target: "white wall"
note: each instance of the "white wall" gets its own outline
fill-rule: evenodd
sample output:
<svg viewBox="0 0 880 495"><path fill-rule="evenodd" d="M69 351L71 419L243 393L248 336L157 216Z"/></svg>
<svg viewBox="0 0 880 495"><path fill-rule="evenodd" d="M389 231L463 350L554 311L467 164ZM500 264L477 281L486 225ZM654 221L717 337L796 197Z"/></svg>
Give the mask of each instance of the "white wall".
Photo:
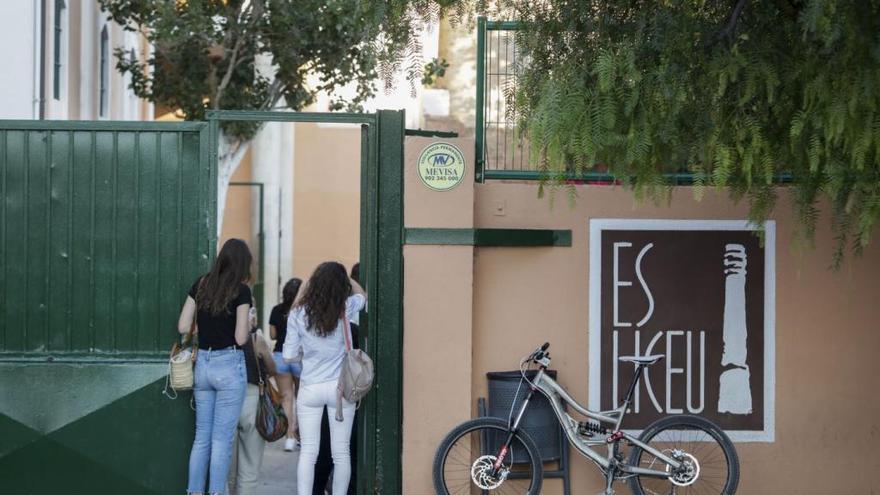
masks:
<svg viewBox="0 0 880 495"><path fill-rule="evenodd" d="M40 37L34 33L39 33L39 1L15 0L0 1L0 67L4 67L0 74L0 119L35 119L39 117L38 97L39 93L39 73L37 66L40 50L39 44L34 42Z"/></svg>

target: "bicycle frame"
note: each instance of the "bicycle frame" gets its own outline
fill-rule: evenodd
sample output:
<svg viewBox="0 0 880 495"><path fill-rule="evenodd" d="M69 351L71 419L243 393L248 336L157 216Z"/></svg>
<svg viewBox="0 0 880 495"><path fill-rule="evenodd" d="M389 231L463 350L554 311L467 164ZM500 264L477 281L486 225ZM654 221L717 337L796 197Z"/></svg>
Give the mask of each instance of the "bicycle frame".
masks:
<svg viewBox="0 0 880 495"><path fill-rule="evenodd" d="M530 391L518 412L511 428L513 433L518 431L521 420L535 392L539 391L547 397L561 425L570 444L583 455L594 462L607 477L609 486L618 471L630 475L648 476L666 479L670 477L670 472L647 469L629 465L617 459L618 441L624 440L641 448L672 468L679 469L682 463L619 429L628 408L631 395L641 375L641 368L637 369L634 379L626 398L621 406L613 410L597 412L589 410L581 405L564 390L558 383L545 373L545 367L542 366L531 384ZM610 442L605 438L593 440L581 438L578 432L578 422L565 412L563 402L585 417L612 426L611 431L617 438ZM603 456L590 447L607 445L607 456Z"/></svg>

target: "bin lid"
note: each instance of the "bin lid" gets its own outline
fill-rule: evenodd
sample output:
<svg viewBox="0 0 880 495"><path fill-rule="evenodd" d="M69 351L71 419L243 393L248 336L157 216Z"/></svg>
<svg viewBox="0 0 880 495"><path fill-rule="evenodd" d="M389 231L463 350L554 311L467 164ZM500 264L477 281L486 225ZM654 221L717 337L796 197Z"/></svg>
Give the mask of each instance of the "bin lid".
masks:
<svg viewBox="0 0 880 495"><path fill-rule="evenodd" d="M519 381L522 376L522 372L518 371L494 371L485 373L489 381ZM526 370L526 375L529 379L533 379L537 374L538 370ZM544 372L554 379L558 376L556 370L549 369Z"/></svg>

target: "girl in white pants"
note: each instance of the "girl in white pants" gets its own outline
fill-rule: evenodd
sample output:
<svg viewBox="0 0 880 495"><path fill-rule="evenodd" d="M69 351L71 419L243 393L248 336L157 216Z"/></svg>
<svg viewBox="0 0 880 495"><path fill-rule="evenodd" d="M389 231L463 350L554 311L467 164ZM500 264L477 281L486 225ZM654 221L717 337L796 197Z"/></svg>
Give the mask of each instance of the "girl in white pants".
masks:
<svg viewBox="0 0 880 495"><path fill-rule="evenodd" d="M349 444L355 409L354 404L343 399L343 422L335 420L337 398L337 380L301 387L297 407L301 437L301 448L297 473L298 494L312 495L315 464L319 451L323 410L327 406L331 440L331 453L334 465L332 493L347 493L351 472Z"/></svg>
<svg viewBox="0 0 880 495"><path fill-rule="evenodd" d="M345 267L337 262L325 262L318 266L308 282L303 295L290 312L287 322L287 333L282 351L284 360L292 360L302 349L302 371L296 407L301 439L301 449L298 467L298 495L312 495L314 475L314 467L319 451L323 407L327 407L330 420L331 451L334 464L333 493L342 494L347 492L351 474L349 443L354 416L354 404L342 399L342 421L337 420L337 385L346 348L344 332L351 332L344 320L351 320L366 304L362 287L348 277Z"/></svg>

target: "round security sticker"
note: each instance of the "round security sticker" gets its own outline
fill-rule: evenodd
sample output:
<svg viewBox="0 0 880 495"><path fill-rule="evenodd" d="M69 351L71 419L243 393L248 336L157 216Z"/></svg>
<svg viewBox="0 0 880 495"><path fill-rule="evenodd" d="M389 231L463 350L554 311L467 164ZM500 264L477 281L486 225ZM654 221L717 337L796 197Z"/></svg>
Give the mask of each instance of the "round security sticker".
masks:
<svg viewBox="0 0 880 495"><path fill-rule="evenodd" d="M460 149L453 144L441 142L436 142L426 147L419 156L418 165L419 176L423 183L429 188L436 191L447 191L457 186L463 180L466 168L464 156Z"/></svg>

